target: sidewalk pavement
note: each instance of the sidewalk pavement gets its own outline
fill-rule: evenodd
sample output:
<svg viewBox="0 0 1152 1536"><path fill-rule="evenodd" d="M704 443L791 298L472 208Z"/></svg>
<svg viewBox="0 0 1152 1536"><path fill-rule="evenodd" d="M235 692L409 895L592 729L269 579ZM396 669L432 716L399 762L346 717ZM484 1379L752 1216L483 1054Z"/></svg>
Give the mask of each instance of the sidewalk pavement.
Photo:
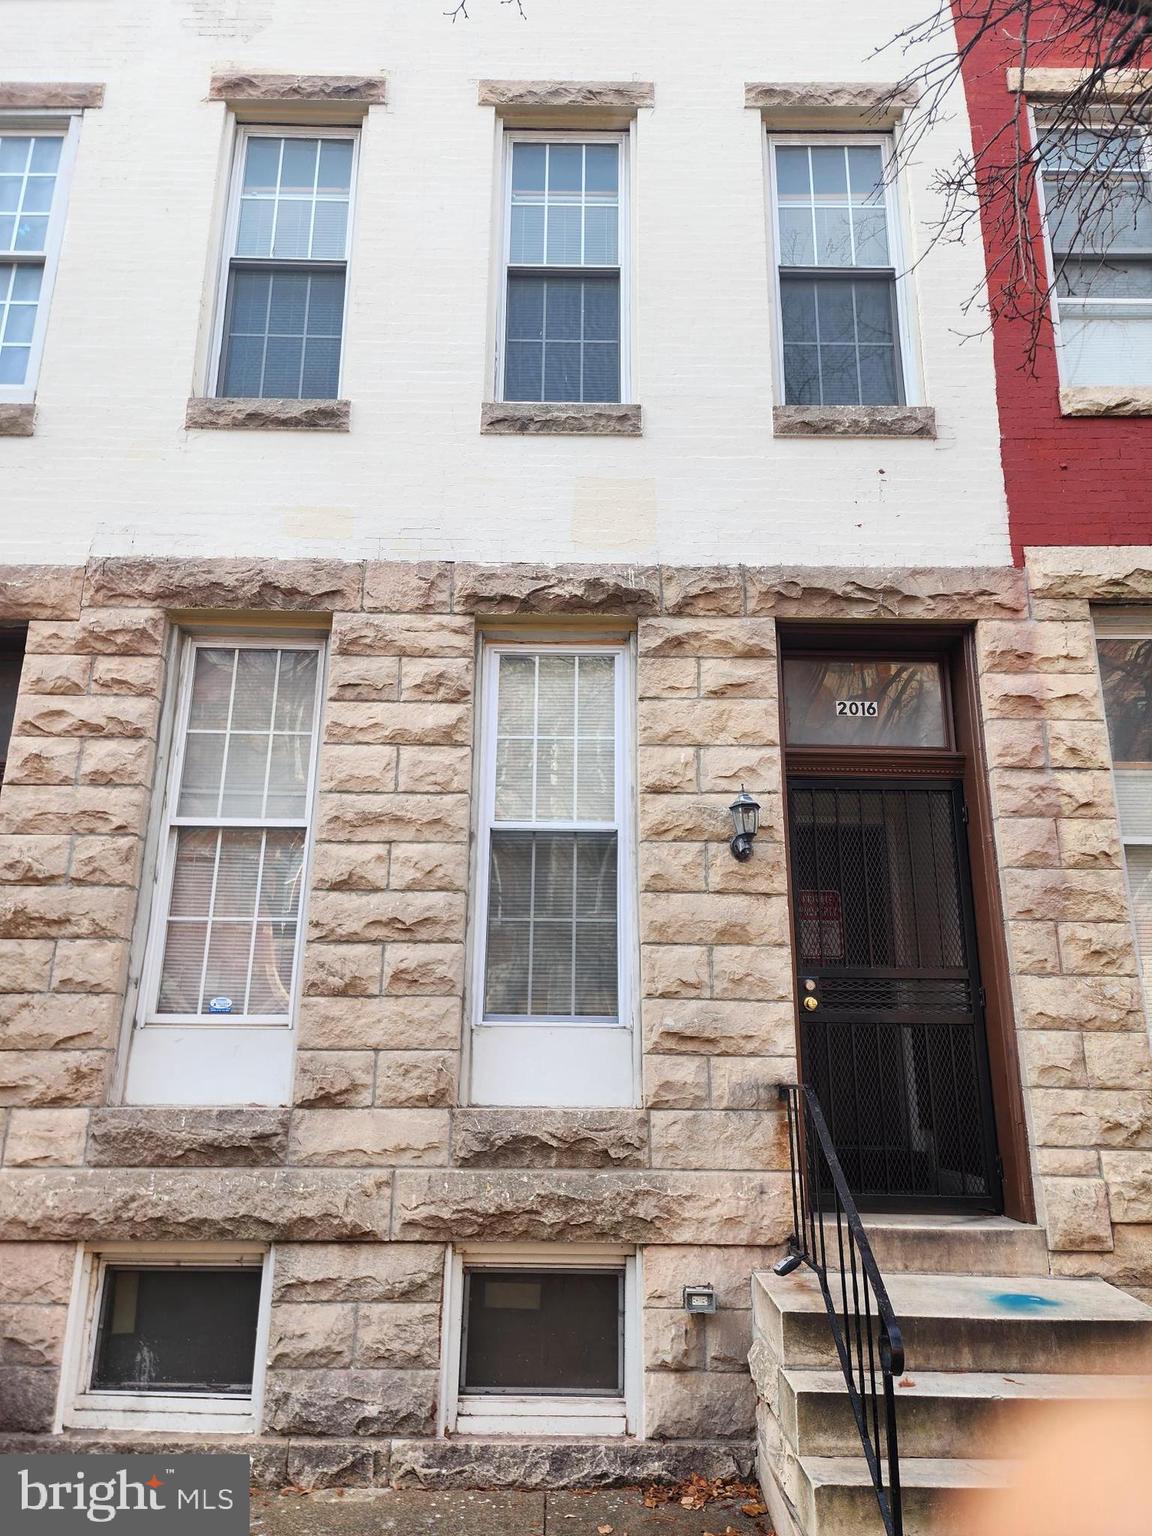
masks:
<svg viewBox="0 0 1152 1536"><path fill-rule="evenodd" d="M718 1497L709 1497L701 1508L684 1507L681 1490L600 1489L547 1492L498 1492L367 1489L328 1490L314 1493L253 1493L251 1528L253 1536L772 1536L767 1514L742 1512L763 1509L752 1490L734 1485ZM685 1492L689 1504L698 1502L691 1489Z"/></svg>

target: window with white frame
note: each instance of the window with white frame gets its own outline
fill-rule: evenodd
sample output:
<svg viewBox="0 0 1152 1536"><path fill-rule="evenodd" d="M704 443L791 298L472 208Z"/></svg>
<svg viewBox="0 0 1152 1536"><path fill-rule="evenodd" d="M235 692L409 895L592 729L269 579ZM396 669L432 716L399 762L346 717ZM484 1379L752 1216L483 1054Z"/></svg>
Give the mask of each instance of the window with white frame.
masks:
<svg viewBox="0 0 1152 1536"><path fill-rule="evenodd" d="M624 350L626 138L625 134L561 135L506 133L505 246L501 375L502 399L512 401L615 402L627 398Z"/></svg>
<svg viewBox="0 0 1152 1536"><path fill-rule="evenodd" d="M1054 280L1053 297L1062 383L1066 386L1152 386L1152 134L1143 131L1126 135L1083 129L1042 144L1042 189Z"/></svg>
<svg viewBox="0 0 1152 1536"><path fill-rule="evenodd" d="M446 1296L444 1427L453 1434L544 1433L562 1435L619 1435L638 1432L638 1295L635 1254L606 1245L511 1244L471 1246L453 1254Z"/></svg>
<svg viewBox="0 0 1152 1536"><path fill-rule="evenodd" d="M0 118L0 401L32 400L47 322L49 300L64 226L67 174L70 166L76 119L71 123L7 124Z"/></svg>
<svg viewBox="0 0 1152 1536"><path fill-rule="evenodd" d="M1152 612L1145 609L1128 617L1118 610L1098 620L1098 655L1113 765L1114 781L1138 956L1142 969L1147 1009L1152 1019Z"/></svg>
<svg viewBox="0 0 1152 1536"><path fill-rule="evenodd" d="M349 245L357 144L357 131L244 128L238 136L221 285L222 296L216 394L227 397L336 398L340 392Z"/></svg>
<svg viewBox="0 0 1152 1536"><path fill-rule="evenodd" d="M235 1432L257 1429L258 1401L267 1340L268 1266L264 1250L248 1245L116 1245L83 1253L79 1263L67 1344L60 1419L62 1427L153 1430L160 1429Z"/></svg>
<svg viewBox="0 0 1152 1536"><path fill-rule="evenodd" d="M323 643L315 640L191 637L185 641L180 696L142 998L141 1028L135 1032L128 1087L149 1102L159 1072L170 1094L191 1093L190 1099L164 1097L161 1102L260 1102L273 1081L282 1084L291 1050L286 1037L296 992L305 868L312 809ZM248 1056L263 1054L272 1066L224 1085L217 1073L232 1077L239 1064L224 1041L204 1039L203 1030L210 1026L253 1031ZM173 1074L173 1051L183 1058L184 1072Z"/></svg>
<svg viewBox="0 0 1152 1536"><path fill-rule="evenodd" d="M904 404L913 399L911 357L902 337L899 228L890 168L891 141L885 136L858 136L841 139L772 138L771 152L779 312L779 344L785 403L792 405Z"/></svg>
<svg viewBox="0 0 1152 1536"><path fill-rule="evenodd" d="M495 645L487 647L478 907L480 932L473 1055L473 1094L512 1094L491 1102L631 1103L630 1026L630 793L625 696L628 653L624 647Z"/></svg>

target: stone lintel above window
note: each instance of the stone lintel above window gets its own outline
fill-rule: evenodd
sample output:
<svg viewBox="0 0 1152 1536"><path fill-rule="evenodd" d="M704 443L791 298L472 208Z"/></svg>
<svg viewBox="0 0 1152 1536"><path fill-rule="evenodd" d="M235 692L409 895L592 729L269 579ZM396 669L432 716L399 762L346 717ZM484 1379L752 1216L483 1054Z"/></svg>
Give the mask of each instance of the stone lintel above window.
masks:
<svg viewBox="0 0 1152 1536"><path fill-rule="evenodd" d="M0 403L0 437L29 437L34 434L35 406L32 402L5 403Z"/></svg>
<svg viewBox="0 0 1152 1536"><path fill-rule="evenodd" d="M914 88L897 82L748 82L745 86L745 108L761 111L768 125L775 128L843 127L852 129L878 131L892 127L916 102L918 94Z"/></svg>
<svg viewBox="0 0 1152 1536"><path fill-rule="evenodd" d="M1011 68L1006 73L1007 89L1015 94L1024 94L1034 101L1061 101L1081 88L1090 77L1091 71L1077 68ZM1152 72L1130 69L1108 70L1091 89L1093 99L1117 101L1134 100L1146 95L1152 88Z"/></svg>
<svg viewBox="0 0 1152 1536"><path fill-rule="evenodd" d="M639 404L597 403L486 402L482 405L481 433L497 435L561 435L642 436L642 412Z"/></svg>
<svg viewBox="0 0 1152 1536"><path fill-rule="evenodd" d="M285 102L381 105L386 102L386 81L384 77L371 75L344 76L230 73L212 76L208 99L232 102L281 103Z"/></svg>
<svg viewBox="0 0 1152 1536"><path fill-rule="evenodd" d="M13 82L0 81L0 111L56 109L70 111L98 108L103 105L105 88L104 83L47 81Z"/></svg>
<svg viewBox="0 0 1152 1536"><path fill-rule="evenodd" d="M1152 416L1152 387L1146 386L1084 386L1060 389L1061 414L1072 417L1141 417Z"/></svg>
<svg viewBox="0 0 1152 1536"><path fill-rule="evenodd" d="M934 439L936 435L935 411L933 407L900 405L839 405L821 406L788 405L775 407L773 413L774 434L778 437L833 437Z"/></svg>
<svg viewBox="0 0 1152 1536"><path fill-rule="evenodd" d="M337 399L201 397L190 398L187 404L185 426L192 429L249 430L304 430L346 432L350 430L350 401Z"/></svg>
<svg viewBox="0 0 1152 1536"><path fill-rule="evenodd" d="M480 80L478 88L478 104L484 106L493 106L499 109L564 110L586 111L590 109L605 109L630 114L638 109L655 106L655 88L652 82L620 81L494 80Z"/></svg>

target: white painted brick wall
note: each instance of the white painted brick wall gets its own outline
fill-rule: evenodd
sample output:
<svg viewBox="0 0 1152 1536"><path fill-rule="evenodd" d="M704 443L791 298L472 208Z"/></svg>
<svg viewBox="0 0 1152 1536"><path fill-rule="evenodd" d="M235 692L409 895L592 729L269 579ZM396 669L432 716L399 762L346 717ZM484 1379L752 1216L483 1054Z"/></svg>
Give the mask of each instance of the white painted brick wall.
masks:
<svg viewBox="0 0 1152 1536"><path fill-rule="evenodd" d="M777 440L772 437L771 306L760 120L742 105L746 79L887 80L900 71L900 53L871 59L873 49L923 12L923 0L726 0L526 0L527 22L495 0L473 0L473 20L449 24L444 0L338 0L6 0L0 78L105 80L107 105L85 116L40 386L36 437L0 441L0 561L76 561L91 553L128 552L696 562L990 564L1009 559L989 340L957 337L980 326L960 311L982 270L979 241L936 250L914 276L927 399L938 411L937 443ZM658 105L640 115L636 158L637 248L636 395L645 409L642 440L481 437L478 408L490 392L494 114L475 104L480 77L652 79ZM217 261L214 244L224 186L225 107L205 100L210 74L227 69L273 72L387 72L391 101L365 127L352 266L346 392L354 403L350 436L184 432L185 398L202 390L201 338ZM932 217L931 174L967 139L961 103L921 152L905 192L914 222Z"/></svg>

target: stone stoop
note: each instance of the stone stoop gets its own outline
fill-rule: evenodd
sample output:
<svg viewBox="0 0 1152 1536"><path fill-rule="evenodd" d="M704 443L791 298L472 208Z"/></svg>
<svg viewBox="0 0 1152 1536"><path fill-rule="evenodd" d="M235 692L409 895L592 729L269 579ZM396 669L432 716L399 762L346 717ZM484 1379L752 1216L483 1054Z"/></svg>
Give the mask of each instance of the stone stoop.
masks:
<svg viewBox="0 0 1152 1536"><path fill-rule="evenodd" d="M1009 1480L1015 1425L1021 1415L1053 1405L1146 1394L1152 1386L1152 1308L1101 1280L1053 1278L1020 1270L1033 1245L1026 1235L1016 1245L994 1237L987 1251L1014 1252L1018 1265L1004 1274L906 1273L890 1268L885 1281L905 1337L906 1368L896 1387L906 1536L961 1536L982 1496ZM753 1276L754 1338L750 1361L758 1395L758 1473L778 1536L875 1536L883 1530L815 1275L803 1268L785 1278L766 1272ZM875 1245L878 1259L897 1223L884 1219Z"/></svg>

